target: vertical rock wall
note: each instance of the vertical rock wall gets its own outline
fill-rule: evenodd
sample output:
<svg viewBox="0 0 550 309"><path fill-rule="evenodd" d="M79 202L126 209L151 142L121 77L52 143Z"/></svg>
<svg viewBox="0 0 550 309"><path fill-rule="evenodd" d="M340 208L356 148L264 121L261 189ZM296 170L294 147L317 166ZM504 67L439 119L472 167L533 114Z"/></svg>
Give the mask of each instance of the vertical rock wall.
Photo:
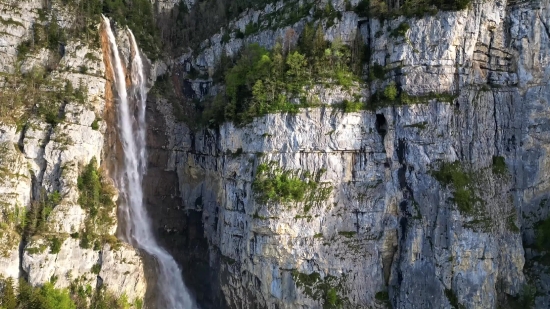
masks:
<svg viewBox="0 0 550 309"><path fill-rule="evenodd" d="M210 249L209 261L212 268L222 267L217 279L229 308L321 308L333 298L345 308L385 307L388 301L396 308L441 308L461 305L467 308L494 308L521 294L532 264L526 265L525 256L529 258L534 237L533 225L548 216L545 204L548 193L546 124L549 92L547 63L550 43L547 28L549 3L545 0L538 2L474 1L466 11L440 12L433 16L384 20L360 18L347 11L336 25L326 30L328 38L361 36L371 50L371 65L377 64L385 69L385 78L369 82L367 94L381 90L393 80L402 92L415 100L416 104L381 108L371 112L347 113L328 107L303 110L296 115L278 114L261 117L243 128L227 123L218 128L193 132L173 121L166 121L167 148L173 152L165 168L178 172L180 193L187 213L201 212L205 236ZM329 197L313 204L260 202L252 187L260 164L270 162L288 171L306 171L320 175L319 184L331 188ZM197 56L186 61L204 70L214 66L221 52L234 53L244 41L233 37L225 44L213 36ZM456 160L454 174L468 178L467 194L474 202L471 208L457 201L457 188L437 179L437 171L448 169ZM540 290L535 305L542 308L549 303L541 275L528 281ZM269 46L279 30L260 32L244 40ZM403 36L391 32L405 23L410 27ZM156 108L170 118L170 106L158 103ZM240 19L257 18L263 13L249 12ZM499 159L507 166L504 172L498 170ZM328 94L325 103L339 100ZM543 273L546 266L539 265L536 272Z"/></svg>

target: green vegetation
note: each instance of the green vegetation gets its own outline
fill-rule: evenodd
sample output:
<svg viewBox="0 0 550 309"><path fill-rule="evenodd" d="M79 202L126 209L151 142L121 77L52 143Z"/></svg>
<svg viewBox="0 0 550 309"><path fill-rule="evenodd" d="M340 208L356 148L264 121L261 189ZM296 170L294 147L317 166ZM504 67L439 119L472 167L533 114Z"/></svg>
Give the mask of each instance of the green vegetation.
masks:
<svg viewBox="0 0 550 309"><path fill-rule="evenodd" d="M409 24L405 22L402 22L399 26L391 31L390 36L395 38L400 37L404 37L410 28Z"/></svg>
<svg viewBox="0 0 550 309"><path fill-rule="evenodd" d="M32 202L30 209L26 214L25 224L21 227L21 231L25 238L38 234L42 234L47 232L47 228L46 224L49 216L52 211L61 201L61 196L59 192L55 191L48 195L45 190L41 190L40 197L37 201ZM57 250L57 240L56 243L52 243L53 251Z"/></svg>
<svg viewBox="0 0 550 309"><path fill-rule="evenodd" d="M221 26L227 27L230 21L235 19L244 11L250 9L262 9L267 4L277 2L272 0L237 0L233 1L203 0L200 4L188 9L182 0L178 6L172 20L161 26L164 34L164 40L171 43L172 47L178 54L187 47L198 50L201 42L217 33ZM241 39L245 37L267 29L278 29L294 24L309 15L309 13L313 8L315 18L325 18L328 24L333 23L334 17L338 17L341 13L334 10L333 6L318 7L314 5L313 1L285 1L283 7L269 14L262 15L258 23L252 23L247 25L244 33L238 30L234 32L237 39ZM222 37L223 42L229 41L230 37L228 33L227 36Z"/></svg>
<svg viewBox="0 0 550 309"><path fill-rule="evenodd" d="M357 233L354 231L342 231L338 232L338 234L347 238L351 238L355 236Z"/></svg>
<svg viewBox="0 0 550 309"><path fill-rule="evenodd" d="M387 100L392 101L394 101L396 98L398 94L395 82L389 82L391 83L387 85L384 90L384 96Z"/></svg>
<svg viewBox="0 0 550 309"><path fill-rule="evenodd" d="M2 308L7 309L15 309L17 306L17 300L14 289L14 284L13 279L12 277L8 277L8 278L4 280L0 280L3 286L0 300L1 302Z"/></svg>
<svg viewBox="0 0 550 309"><path fill-rule="evenodd" d="M422 130L426 129L428 124L426 121L422 121L424 122L415 123L410 125L406 125L404 126L405 128L409 127L416 128Z"/></svg>
<svg viewBox="0 0 550 309"><path fill-rule="evenodd" d="M18 49L18 60L24 59L27 54L42 48L46 48L52 51L54 55L61 56L61 46L66 44L67 37L76 38L95 46L99 46L99 34L96 26L101 19L101 14L112 18L121 26L128 26L134 34L141 48L149 58L154 60L159 57L161 42L157 27L154 20L152 3L147 0L89 0L85 1L67 0L58 0L66 7L76 16L73 28L60 28L55 11L49 8L39 10L39 22L33 24L33 36L31 40L22 43ZM85 59L98 60L91 54L87 54Z"/></svg>
<svg viewBox="0 0 550 309"><path fill-rule="evenodd" d="M96 264L91 268L91 272L95 274L99 275L99 274L101 270L101 264Z"/></svg>
<svg viewBox="0 0 550 309"><path fill-rule="evenodd" d="M460 304L456 295L451 289L445 289L445 294L451 305L454 309L464 309L465 307L461 304Z"/></svg>
<svg viewBox="0 0 550 309"><path fill-rule="evenodd" d="M387 0L362 0L355 9L355 12L360 16L367 17L371 17L383 19L390 19L402 15L409 17L420 17L426 14L435 15L439 10L449 11L462 10L467 8L472 0L406 0L402 2L395 2Z"/></svg>
<svg viewBox="0 0 550 309"><path fill-rule="evenodd" d="M536 287L533 285L528 284L524 284L521 290L517 299L517 308L534 308L536 292L537 292Z"/></svg>
<svg viewBox="0 0 550 309"><path fill-rule="evenodd" d="M474 191L475 187L475 181L473 175L464 168L458 160L452 163L445 162L441 164L439 170L432 172L432 176L441 183L446 186L450 186L454 189L452 201L455 202L459 210L464 213L471 213L474 211L474 207L476 203L481 201L476 195Z"/></svg>
<svg viewBox="0 0 550 309"><path fill-rule="evenodd" d="M381 91L377 91L373 94L367 107L372 109L396 105L401 105L424 104L428 103L432 100L436 100L439 102L446 102L451 103L458 97L455 95L444 93L430 93L425 95L415 96L408 95L406 92L399 90L397 85L392 81ZM370 75L369 80L379 79L376 76L378 73L381 79L385 76L386 69L381 66L371 65Z"/></svg>
<svg viewBox="0 0 550 309"><path fill-rule="evenodd" d="M99 128L99 119L96 118L92 123L91 126L92 129L97 131Z"/></svg>
<svg viewBox="0 0 550 309"><path fill-rule="evenodd" d="M19 285L18 308L39 309L76 309L76 306L72 300L67 289L55 289L52 283L48 282L41 287L34 288L23 280L21 280Z"/></svg>
<svg viewBox="0 0 550 309"><path fill-rule="evenodd" d="M362 102L354 102L346 100L345 99L342 103L342 108L345 113L356 112L357 112L365 108L365 104Z"/></svg>
<svg viewBox="0 0 550 309"><path fill-rule="evenodd" d="M372 81L378 79L384 79L386 74L386 69L381 65L377 63L374 63L370 65L370 67L369 80Z"/></svg>
<svg viewBox="0 0 550 309"><path fill-rule="evenodd" d="M78 202L87 213L87 218L85 222L85 230L79 235L80 241L80 246L84 248L94 248L94 250L99 250L102 242L107 242L116 247L118 241L108 234L109 227L114 224L113 212L115 205L112 199L114 192L112 185L107 182L107 178L98 170L96 158L93 158L88 165L86 165L78 179L78 188L80 193Z"/></svg>
<svg viewBox="0 0 550 309"><path fill-rule="evenodd" d="M256 44L252 44L244 48L233 66L229 61L222 64L216 76L224 76L226 87L225 92L205 103L201 108L203 112L202 116L204 124L218 124L225 121L233 121L238 124L244 124L250 122L255 117L276 112L297 112L300 107L310 106L312 102L307 102L305 88L319 83L335 83L348 89L361 80L353 72L353 68L361 66L355 64L363 60L350 48L337 41L330 43L325 42L321 28L314 29L312 25L307 25L296 47L291 45L289 39L277 43L274 50L270 52ZM286 36L291 37L295 36L295 32L289 32ZM354 103L352 111L358 107Z"/></svg>
<svg viewBox="0 0 550 309"><path fill-rule="evenodd" d="M292 275L297 287L301 289L307 296L316 301L323 301L323 309L327 309L346 308L346 300L342 297L345 292L343 286L343 282L346 278L345 276L338 278L328 275L323 280L318 272L314 272L308 275L308 274L301 273L296 270L292 271Z"/></svg>
<svg viewBox="0 0 550 309"><path fill-rule="evenodd" d="M495 175L499 175L504 176L502 175L507 175L508 172L507 167L505 162L505 158L501 156L495 156L494 155L493 160L492 170Z"/></svg>
<svg viewBox="0 0 550 309"><path fill-rule="evenodd" d="M516 210L514 209L512 209L508 217L507 218L507 226L510 231L514 233L518 233L520 232L520 228L516 225L517 219Z"/></svg>
<svg viewBox="0 0 550 309"><path fill-rule="evenodd" d="M535 245L537 249L541 251L545 251L549 250L550 246L550 217L546 219L539 222L535 225L536 240Z"/></svg>
<svg viewBox="0 0 550 309"><path fill-rule="evenodd" d="M63 241L56 237L53 237L50 241L50 253L52 254L56 254L60 252Z"/></svg>
<svg viewBox="0 0 550 309"><path fill-rule="evenodd" d="M442 102L452 103L457 97L456 95L445 93L437 93L431 92L425 95L417 96L411 96L404 92L400 96L400 100L402 104L414 104L427 103L431 100L436 100Z"/></svg>
<svg viewBox="0 0 550 309"><path fill-rule="evenodd" d="M45 20L41 22L34 23L32 27L32 32L33 36L30 40L22 42L18 47L18 60L22 61L29 53L34 52L42 48L46 48L52 52L53 60L48 64L47 69L51 70L55 69L61 57L60 48L61 45L66 44L67 37L64 29L59 26L57 16L53 13L49 16L49 20ZM42 18L46 19L46 17Z"/></svg>
<svg viewBox="0 0 550 309"><path fill-rule="evenodd" d="M78 308L83 309L130 309L130 304L126 296L115 297L110 293L106 292L104 286L101 287L94 292L90 285L84 287L76 282L71 283L70 289L56 289L54 286L56 280L55 276L41 287L33 287L24 280L20 279L18 290L19 294L16 296L13 279L10 277L6 279L0 279L0 286L4 287L0 291L1 309L74 309ZM134 308L141 309L143 305L142 300L134 300Z"/></svg>
<svg viewBox="0 0 550 309"><path fill-rule="evenodd" d="M389 308L391 304L390 302L389 293L386 291L380 291L375 294L375 299L380 302L387 305Z"/></svg>
<svg viewBox="0 0 550 309"><path fill-rule="evenodd" d="M64 117L62 107L66 103L70 101L77 101L83 104L87 87L81 84L77 90L74 90L69 82L64 83L54 79L43 69L36 68L24 74L19 73L0 75L0 81L4 83L3 86L4 91L0 97L0 121L8 123L16 123L22 127L30 115L37 115L47 122L54 126L63 121Z"/></svg>
<svg viewBox="0 0 550 309"><path fill-rule="evenodd" d="M260 164L257 168L255 180L253 182L252 187L255 193L257 201L261 203L279 203L304 202L304 211L308 212L314 204L324 201L328 198L333 188L319 182L325 171L321 170L314 174L312 174L308 171L303 172L299 170L284 170L278 166L273 162Z"/></svg>

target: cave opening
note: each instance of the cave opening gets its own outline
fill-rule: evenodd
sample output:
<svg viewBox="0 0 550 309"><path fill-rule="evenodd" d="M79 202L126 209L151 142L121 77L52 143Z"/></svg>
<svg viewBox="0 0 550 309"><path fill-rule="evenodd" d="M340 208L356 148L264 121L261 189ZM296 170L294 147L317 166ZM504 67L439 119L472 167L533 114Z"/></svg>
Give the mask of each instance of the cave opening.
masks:
<svg viewBox="0 0 550 309"><path fill-rule="evenodd" d="M376 131L382 136L383 140L387 132L387 122L385 117L384 114L376 114L376 118L375 125Z"/></svg>

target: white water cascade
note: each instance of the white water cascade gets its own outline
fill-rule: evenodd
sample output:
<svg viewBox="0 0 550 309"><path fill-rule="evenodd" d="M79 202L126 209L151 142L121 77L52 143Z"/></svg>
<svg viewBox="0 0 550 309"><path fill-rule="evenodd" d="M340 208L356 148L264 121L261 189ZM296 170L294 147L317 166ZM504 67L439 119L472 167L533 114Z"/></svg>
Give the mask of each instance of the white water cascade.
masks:
<svg viewBox="0 0 550 309"><path fill-rule="evenodd" d="M132 47L131 79L132 83L132 102L135 102L134 110L130 110L128 94L126 87L126 78L114 34L111 29L109 19L103 16L104 25L108 36L111 60L111 67L118 98L118 128L124 154L124 165L123 172L118 182L119 190L125 205L121 205L126 215L126 238L133 246L141 249L153 257L157 263L157 290L156 297L160 300L157 308L176 309L192 309L196 307L183 281L179 267L173 258L167 251L160 247L154 237L149 219L144 205L142 184L143 176L146 170L145 136L146 132L145 117L146 91L142 60L134 36L128 28L128 33Z"/></svg>

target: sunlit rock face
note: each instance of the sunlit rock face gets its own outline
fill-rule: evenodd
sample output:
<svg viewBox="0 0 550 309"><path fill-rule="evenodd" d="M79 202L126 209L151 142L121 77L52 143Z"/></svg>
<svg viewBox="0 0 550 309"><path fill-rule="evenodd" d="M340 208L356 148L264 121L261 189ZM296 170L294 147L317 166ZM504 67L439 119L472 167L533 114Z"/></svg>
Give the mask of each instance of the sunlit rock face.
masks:
<svg viewBox="0 0 550 309"><path fill-rule="evenodd" d="M55 122L41 114L28 116L21 110L13 109L9 117L0 119L0 195L3 217L1 239L3 251L0 257L0 273L2 277L25 278L34 286L40 286L47 282L54 282L56 288L65 288L73 284L94 287L104 285L108 291L118 297L124 294L130 302L144 297L146 287L142 259L137 250L127 245L119 244L115 246L100 241L84 247L80 238L90 223L89 211L79 203L78 179L86 165L95 158L100 166L104 158L111 159L112 149L105 149L108 126L117 126L102 119L112 97L102 50L99 44L93 46L70 36L58 52L43 48L25 55L18 53L24 41L33 38L33 23L44 23L40 16L44 11L44 1L3 1L0 5L0 71L2 75L0 86L7 87L9 78L19 78L48 70L48 76L41 86L41 91L66 91L66 96L61 104L54 99L52 93L51 106L59 106ZM33 224L24 219L37 205L53 195L57 196L54 208L42 218L41 230L23 238L25 224ZM62 28L71 28L76 18L70 7L63 7L60 2L54 2L50 9L55 11L58 25ZM105 215L111 220L102 233L113 236L117 230L116 210ZM82 95L78 98L74 95L77 91ZM104 165L103 172L108 175ZM52 245L54 238L57 243Z"/></svg>

